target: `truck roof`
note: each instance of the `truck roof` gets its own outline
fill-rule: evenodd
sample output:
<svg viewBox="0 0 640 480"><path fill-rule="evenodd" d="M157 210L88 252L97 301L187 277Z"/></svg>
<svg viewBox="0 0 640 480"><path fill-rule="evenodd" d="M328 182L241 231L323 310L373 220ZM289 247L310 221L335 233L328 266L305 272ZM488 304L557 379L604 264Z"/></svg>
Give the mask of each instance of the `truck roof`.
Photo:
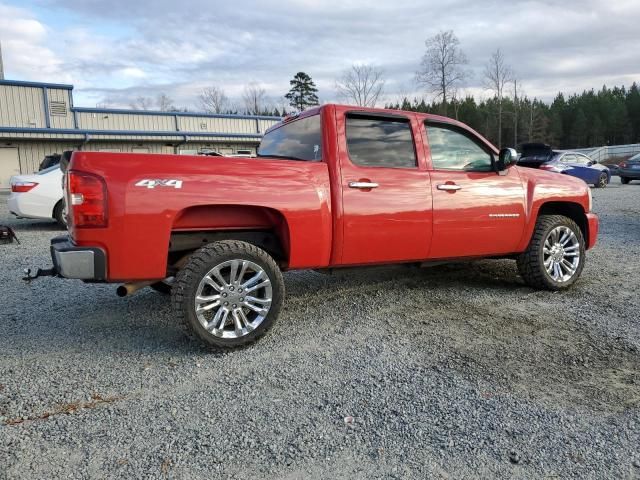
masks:
<svg viewBox="0 0 640 480"><path fill-rule="evenodd" d="M437 123L446 123L471 132L480 138L497 153L498 149L482 135L467 125L459 121L452 118L439 115L393 109L370 107L333 103L331 103L311 108L307 110L284 117L282 121L272 126L265 131L265 134L282 126L282 125L294 120L317 114L322 110L332 107L338 110L359 113L369 113L379 115L384 115L395 116L404 114L417 116L419 119L426 120Z"/></svg>

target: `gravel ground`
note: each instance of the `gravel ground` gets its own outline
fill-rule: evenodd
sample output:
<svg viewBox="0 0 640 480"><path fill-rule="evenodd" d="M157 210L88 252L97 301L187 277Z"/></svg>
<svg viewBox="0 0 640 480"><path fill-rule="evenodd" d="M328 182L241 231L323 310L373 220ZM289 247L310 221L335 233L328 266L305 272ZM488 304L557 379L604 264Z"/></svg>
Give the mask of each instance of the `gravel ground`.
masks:
<svg viewBox="0 0 640 480"><path fill-rule="evenodd" d="M14 226L22 244L0 246L1 321L0 328L0 478L271 478L275 479L470 478L640 478L640 234L640 183L621 186L617 177L607 190L593 190L595 210L601 215L601 235L578 284L566 293L537 292L523 285L512 261L484 261L420 269L394 267L327 275L306 271L285 274L288 297L279 320L270 333L252 348L214 355L187 340L172 320L168 299L148 289L126 299L116 298L114 285L86 285L80 282L45 278L26 286L20 279L23 266L48 266L48 239L59 233L51 223L10 219L4 196L0 194L0 222Z"/></svg>

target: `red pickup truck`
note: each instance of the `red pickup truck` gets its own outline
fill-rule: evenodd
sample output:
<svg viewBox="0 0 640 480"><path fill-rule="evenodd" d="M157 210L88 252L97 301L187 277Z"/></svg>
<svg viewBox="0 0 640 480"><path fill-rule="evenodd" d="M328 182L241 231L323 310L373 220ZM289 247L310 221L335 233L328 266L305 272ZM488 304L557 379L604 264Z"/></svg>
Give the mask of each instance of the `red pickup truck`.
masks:
<svg viewBox="0 0 640 480"><path fill-rule="evenodd" d="M264 334L276 319L284 298L283 270L318 269L398 263L427 265L431 262L492 257L515 259L522 278L531 287L558 290L572 286L583 270L586 250L595 245L599 220L591 211L591 190L582 180L549 172L515 166L516 152L509 148L499 151L475 131L452 119L432 115L348 106L326 105L286 119L266 132L255 158L74 152L69 163L63 161L69 235L52 239L53 275L93 282L119 282L118 294L127 295L146 285L171 295L175 315L201 340L212 347L232 347L250 343Z"/></svg>

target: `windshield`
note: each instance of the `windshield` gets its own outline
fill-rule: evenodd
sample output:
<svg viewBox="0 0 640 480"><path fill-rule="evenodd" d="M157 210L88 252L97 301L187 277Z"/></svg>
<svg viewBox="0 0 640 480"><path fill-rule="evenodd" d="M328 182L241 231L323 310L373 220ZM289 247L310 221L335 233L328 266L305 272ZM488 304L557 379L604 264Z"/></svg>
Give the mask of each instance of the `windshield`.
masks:
<svg viewBox="0 0 640 480"><path fill-rule="evenodd" d="M53 171L60 168L60 165L55 165L50 167L49 167L40 171L35 174L39 175L43 175Z"/></svg>
<svg viewBox="0 0 640 480"><path fill-rule="evenodd" d="M261 142L258 151L258 157L276 157L288 159L310 161L320 161L322 158L322 141L320 115L316 114L311 116L292 121L266 133Z"/></svg>

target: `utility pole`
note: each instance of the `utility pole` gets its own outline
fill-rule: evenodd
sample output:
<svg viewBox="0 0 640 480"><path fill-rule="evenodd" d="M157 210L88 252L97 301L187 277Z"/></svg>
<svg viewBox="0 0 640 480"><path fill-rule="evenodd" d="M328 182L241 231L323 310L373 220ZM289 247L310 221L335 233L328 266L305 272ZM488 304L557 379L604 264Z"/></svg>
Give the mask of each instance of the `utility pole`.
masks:
<svg viewBox="0 0 640 480"><path fill-rule="evenodd" d="M0 42L0 80L4 80L3 57L2 56L2 49L1 40Z"/></svg>
<svg viewBox="0 0 640 480"><path fill-rule="evenodd" d="M517 84L517 79L514 78L514 148L517 148L518 142L518 107Z"/></svg>

